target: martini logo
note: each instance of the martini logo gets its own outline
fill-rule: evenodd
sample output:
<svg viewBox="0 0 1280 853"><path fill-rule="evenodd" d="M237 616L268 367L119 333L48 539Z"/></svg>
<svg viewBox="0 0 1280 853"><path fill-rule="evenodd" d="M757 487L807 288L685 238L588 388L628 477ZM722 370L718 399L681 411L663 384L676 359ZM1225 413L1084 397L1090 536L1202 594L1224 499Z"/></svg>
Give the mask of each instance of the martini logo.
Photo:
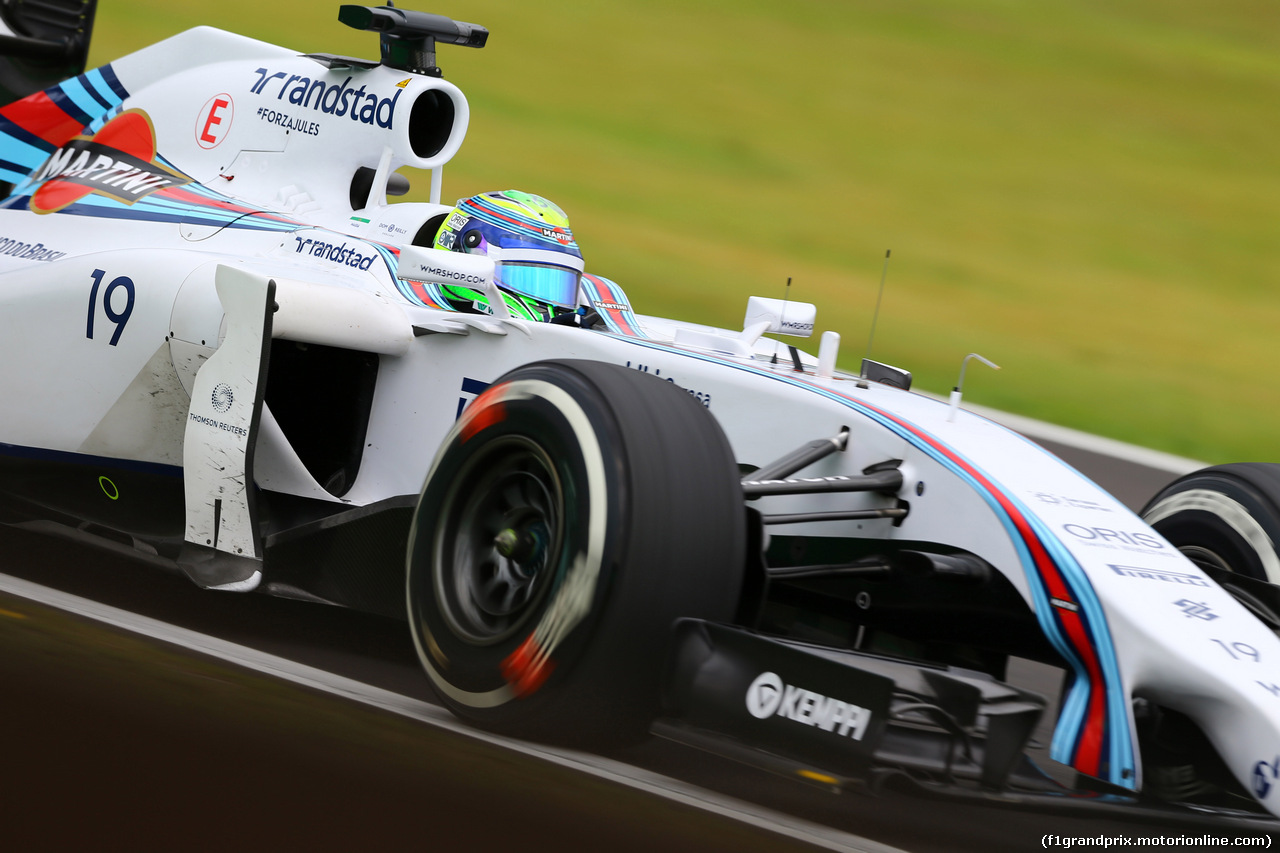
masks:
<svg viewBox="0 0 1280 853"><path fill-rule="evenodd" d="M91 193L106 196L130 205L159 190L188 183L192 179L156 163L156 146L154 129L147 114L139 110L127 110L111 120L92 136L79 136L69 141L51 155L35 176L35 182L42 182L30 199L30 209L37 213L53 213L79 201Z"/></svg>
<svg viewBox="0 0 1280 853"><path fill-rule="evenodd" d="M563 245L568 245L573 243L573 239L572 234L562 229L542 227L541 232L543 236L554 240Z"/></svg>

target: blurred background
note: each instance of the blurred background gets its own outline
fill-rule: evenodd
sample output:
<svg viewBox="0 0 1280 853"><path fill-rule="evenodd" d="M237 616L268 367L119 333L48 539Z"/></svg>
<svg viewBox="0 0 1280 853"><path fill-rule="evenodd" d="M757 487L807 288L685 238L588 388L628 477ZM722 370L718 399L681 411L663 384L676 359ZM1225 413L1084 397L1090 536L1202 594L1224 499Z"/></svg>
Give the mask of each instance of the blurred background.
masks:
<svg viewBox="0 0 1280 853"><path fill-rule="evenodd" d="M399 5L487 26L492 35L483 51L441 46L437 62L471 100L469 139L444 173L445 202L486 190L517 188L547 196L567 209L590 270L623 284L638 311L739 328L748 295L780 296L791 276L791 298L818 304L818 328L843 335L842 367L854 370L865 351L886 250L893 250L872 357L912 370L919 389L946 394L966 353L978 351L1005 369L969 371L966 400L1210 462L1280 459L1280 5L1273 0L859 0L547 0L405 0ZM221 0L218 4L101 0L90 65L98 65L189 27L206 23L306 52L377 57L377 38L337 23L338 2ZM426 200L430 180L422 174L408 200Z"/></svg>

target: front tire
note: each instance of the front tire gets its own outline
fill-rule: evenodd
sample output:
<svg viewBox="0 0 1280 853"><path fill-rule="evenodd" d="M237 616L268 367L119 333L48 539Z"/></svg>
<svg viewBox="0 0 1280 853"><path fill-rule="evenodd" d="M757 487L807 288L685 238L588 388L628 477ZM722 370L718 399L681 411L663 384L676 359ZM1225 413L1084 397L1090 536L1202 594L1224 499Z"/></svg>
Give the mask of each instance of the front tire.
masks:
<svg viewBox="0 0 1280 853"><path fill-rule="evenodd" d="M469 406L442 445L416 508L408 552L407 605L415 645L434 691L451 711L481 726L524 737L586 744L630 741L642 736L657 708L666 646L673 620L687 616L719 621L733 618L743 578L746 520L734 456L718 424L698 401L674 384L619 366L583 361L534 363L503 376Z"/></svg>
<svg viewBox="0 0 1280 853"><path fill-rule="evenodd" d="M1204 567L1227 570L1258 580L1280 583L1280 471L1280 463L1235 463L1207 468L1182 477L1159 492L1141 512L1143 519L1193 561Z"/></svg>

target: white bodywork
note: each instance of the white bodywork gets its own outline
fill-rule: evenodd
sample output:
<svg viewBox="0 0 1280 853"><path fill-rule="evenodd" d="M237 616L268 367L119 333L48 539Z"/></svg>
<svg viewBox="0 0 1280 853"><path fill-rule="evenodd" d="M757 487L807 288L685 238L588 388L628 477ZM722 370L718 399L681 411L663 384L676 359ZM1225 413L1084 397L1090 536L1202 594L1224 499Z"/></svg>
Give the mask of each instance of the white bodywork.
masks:
<svg viewBox="0 0 1280 853"><path fill-rule="evenodd" d="M166 188L126 202L111 197L112 181L146 180L126 172L90 174L96 163L52 140L52 153L12 130L1 140L16 194L0 213L0 445L0 453L93 457L185 469L187 540L257 557L249 487L356 506L418 493L439 444L474 391L519 365L547 358L595 359L642 370L678 384L703 401L724 429L741 464L762 466L807 440L850 431L848 446L801 473L812 477L855 474L876 463L901 459L907 519L826 523L799 532L942 543L978 554L1012 581L1076 676L1055 735L1054 757L1127 788L1142 787L1130 698L1142 695L1197 719L1243 786L1280 815L1280 795L1273 794L1280 754L1280 640L1118 501L1036 445L987 420L931 399L838 375L824 379L808 357L803 373L762 334L710 329L632 314L621 290L598 278L583 298L610 321L607 332L464 314L432 307L432 286L401 253L429 218L448 209L434 204L385 204L388 173L403 166L434 170L433 187L466 133L468 102L452 83L382 67L330 69L286 49L199 28L117 61L84 83L65 83L60 94L84 105L86 84L109 102L77 134L94 141L124 115L145 115L162 165L191 179L180 198ZM308 473L269 411L252 414L264 330L278 338L379 354L378 376L359 475L338 498ZM795 512L892 506L884 495L858 493L762 499L759 509ZM81 178L84 195L46 214L44 187ZM361 166L376 171L367 207L350 210L351 175ZM29 130L42 112L21 101L0 112ZM414 103L430 99L427 127L410 121ZM788 315L787 322L812 326L813 315ZM224 498L216 523L211 508L218 493Z"/></svg>

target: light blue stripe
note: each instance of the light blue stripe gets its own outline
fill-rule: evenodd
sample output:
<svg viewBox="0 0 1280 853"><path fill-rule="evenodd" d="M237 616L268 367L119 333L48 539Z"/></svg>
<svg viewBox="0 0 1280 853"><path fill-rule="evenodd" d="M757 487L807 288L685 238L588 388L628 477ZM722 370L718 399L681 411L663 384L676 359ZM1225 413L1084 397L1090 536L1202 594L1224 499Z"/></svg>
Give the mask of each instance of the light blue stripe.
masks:
<svg viewBox="0 0 1280 853"><path fill-rule="evenodd" d="M1066 547L1039 518L1029 515L1028 519L1068 581L1077 602L1081 607L1094 639L1095 649L1108 688L1106 696L1108 727L1107 759L1109 763L1109 780L1116 784L1132 788L1136 783L1136 776L1132 771L1126 779L1124 770L1135 770L1134 753L1128 723L1128 708L1115 650L1103 608L1085 572Z"/></svg>
<svg viewBox="0 0 1280 853"><path fill-rule="evenodd" d="M100 68L96 68L85 73L85 77L100 97L113 107L119 105L123 100L106 80ZM97 107L92 112L96 115L102 107Z"/></svg>
<svg viewBox="0 0 1280 853"><path fill-rule="evenodd" d="M621 301L615 298L611 294L607 296L601 292L600 286L584 275L580 280L589 300L593 302L607 301L626 305L625 311L620 312L627 323L632 327L633 333L629 333L618 324L607 311L600 316L612 332L629 337L639 336L646 337L640 329L638 322L622 288L615 282L602 276L593 276L621 295Z"/></svg>
<svg viewBox="0 0 1280 853"><path fill-rule="evenodd" d="M1110 683L1116 687L1108 691L1107 699L1109 720L1109 752L1113 776L1112 781L1121 786L1132 788L1136 787L1136 754L1129 725L1128 700L1122 689L1123 685L1111 636L1109 630L1095 633L1098 645L1099 658ZM1096 610L1098 620L1105 624L1106 618L1087 575L1065 548L1061 545L1061 553L1055 558L1070 583L1072 576L1085 578L1087 599L1077 591L1077 600L1092 613ZM1039 445L1031 442L1031 447L1065 466L1082 479L1095 485L1092 480ZM1060 545L1061 540L1047 530L1042 530L1041 539L1047 544ZM1055 731L1054 745L1050 755L1056 760L1063 761L1058 752L1059 731ZM1021 437L1014 431L997 422L996 427L1011 435ZM1121 775L1124 768L1132 769L1135 773L1125 780ZM1078 734L1065 749L1068 756L1073 749ZM1090 626L1098 624L1091 619ZM1072 582L1073 591L1078 586Z"/></svg>
<svg viewBox="0 0 1280 853"><path fill-rule="evenodd" d="M109 112L110 106L105 106L87 92L79 79L73 77L63 82L59 88L76 107L90 120Z"/></svg>
<svg viewBox="0 0 1280 853"><path fill-rule="evenodd" d="M84 135L90 136L97 133L100 130L112 119L119 115L122 111L119 106L116 106L96 118L84 128Z"/></svg>
<svg viewBox="0 0 1280 853"><path fill-rule="evenodd" d="M49 152L18 139L11 134L0 134L0 149L5 159L16 165L25 167L30 171L34 170L44 163L49 157Z"/></svg>

